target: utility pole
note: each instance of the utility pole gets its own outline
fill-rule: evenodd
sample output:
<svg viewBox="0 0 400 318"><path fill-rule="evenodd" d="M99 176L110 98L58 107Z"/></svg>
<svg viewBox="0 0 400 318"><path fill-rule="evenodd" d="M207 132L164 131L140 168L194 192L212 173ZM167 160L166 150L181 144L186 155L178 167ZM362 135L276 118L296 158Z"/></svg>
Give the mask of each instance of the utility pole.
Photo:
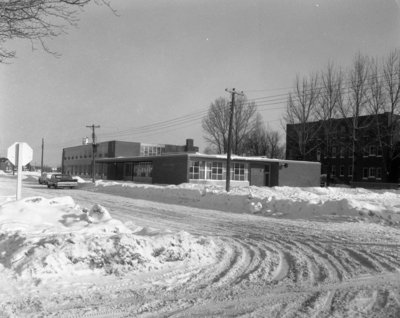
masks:
<svg viewBox="0 0 400 318"><path fill-rule="evenodd" d="M96 140L95 129L100 127L101 126L97 125L91 124L93 125L87 126L85 127L93 129L92 130L92 181L94 184L95 180L95 164L96 146Z"/></svg>
<svg viewBox="0 0 400 318"><path fill-rule="evenodd" d="M243 92L236 92L235 87L231 90L225 89L225 91L231 94L230 116L228 135L227 155L226 174L226 191L229 192L230 190L230 176L231 156L231 146L233 119L235 104L235 96L236 94L241 95L243 95Z"/></svg>
<svg viewBox="0 0 400 318"><path fill-rule="evenodd" d="M42 142L41 155L41 173L43 173L43 165L44 149L44 138L42 138Z"/></svg>

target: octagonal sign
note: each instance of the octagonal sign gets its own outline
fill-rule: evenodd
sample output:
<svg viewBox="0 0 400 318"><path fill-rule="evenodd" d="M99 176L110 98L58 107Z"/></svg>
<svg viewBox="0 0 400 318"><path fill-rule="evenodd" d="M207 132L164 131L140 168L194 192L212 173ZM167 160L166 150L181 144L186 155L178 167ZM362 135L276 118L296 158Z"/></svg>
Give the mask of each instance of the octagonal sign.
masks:
<svg viewBox="0 0 400 318"><path fill-rule="evenodd" d="M27 164L32 161L33 157L33 151L31 147L26 143L22 142L15 142L15 143L11 145L8 149L7 156L8 160L14 165L21 164L19 165L23 166ZM21 159L20 157L17 163L18 155L18 150L20 151Z"/></svg>

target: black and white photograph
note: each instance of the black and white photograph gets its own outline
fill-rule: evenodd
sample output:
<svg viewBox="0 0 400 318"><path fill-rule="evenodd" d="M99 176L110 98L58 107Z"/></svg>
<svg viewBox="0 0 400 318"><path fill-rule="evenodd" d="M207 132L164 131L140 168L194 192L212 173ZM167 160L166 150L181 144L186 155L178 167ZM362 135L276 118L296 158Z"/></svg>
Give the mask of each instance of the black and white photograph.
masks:
<svg viewBox="0 0 400 318"><path fill-rule="evenodd" d="M38 317L99 318L127 317L356 318L400 318L400 0L0 0L0 318Z"/></svg>

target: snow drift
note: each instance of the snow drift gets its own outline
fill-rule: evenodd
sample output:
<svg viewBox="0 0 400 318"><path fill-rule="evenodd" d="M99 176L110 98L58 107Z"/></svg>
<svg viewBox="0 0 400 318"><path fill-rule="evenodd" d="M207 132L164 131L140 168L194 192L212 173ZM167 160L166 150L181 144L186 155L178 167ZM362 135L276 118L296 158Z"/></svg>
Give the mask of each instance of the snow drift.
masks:
<svg viewBox="0 0 400 318"><path fill-rule="evenodd" d="M186 232L182 231L176 233L154 229L137 227L132 223L125 224L113 218L103 206L96 204L88 211L83 210L75 203L71 197L61 197L50 199L46 199L42 197L32 197L21 200L5 203L0 208L0 278L9 277L30 281L35 285L43 283L50 279L62 280L66 277L75 277L83 275L122 275L134 271L156 271L177 263L192 264L205 264L215 258L216 248L212 240L201 237L195 237Z"/></svg>
<svg viewBox="0 0 400 318"><path fill-rule="evenodd" d="M371 190L356 188L331 188L311 187L306 188L294 187L240 187L234 188L228 193L220 186L189 184L162 186L124 182L105 181L99 180L94 185L88 185L87 190L124 196L137 199L149 200L166 203L184 205L199 208L241 213L255 213L268 216L291 218L312 218L331 217L338 218L343 217L352 219L383 223L390 225L400 224L400 192L396 190Z"/></svg>

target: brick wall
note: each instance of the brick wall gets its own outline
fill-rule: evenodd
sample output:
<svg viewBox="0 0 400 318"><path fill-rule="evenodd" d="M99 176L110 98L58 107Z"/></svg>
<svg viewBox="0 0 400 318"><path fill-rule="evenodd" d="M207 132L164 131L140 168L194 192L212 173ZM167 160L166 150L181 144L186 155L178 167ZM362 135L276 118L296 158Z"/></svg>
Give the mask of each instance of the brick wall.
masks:
<svg viewBox="0 0 400 318"><path fill-rule="evenodd" d="M153 158L153 171L152 173L153 183L158 184L178 184L188 182L188 162L189 158L187 154L182 155L169 157L157 158Z"/></svg>

